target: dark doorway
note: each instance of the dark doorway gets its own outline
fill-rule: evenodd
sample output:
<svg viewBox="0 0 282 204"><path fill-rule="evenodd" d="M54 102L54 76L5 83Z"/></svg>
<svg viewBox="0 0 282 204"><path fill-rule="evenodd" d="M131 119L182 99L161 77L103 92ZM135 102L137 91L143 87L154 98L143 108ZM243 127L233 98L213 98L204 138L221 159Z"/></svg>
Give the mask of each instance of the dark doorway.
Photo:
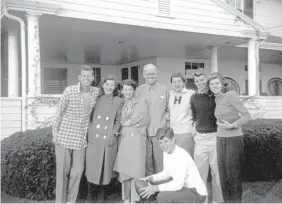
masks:
<svg viewBox="0 0 282 204"><path fill-rule="evenodd" d="M197 90L197 88L195 84L194 85L194 80L192 79L186 79L186 88L188 89Z"/></svg>

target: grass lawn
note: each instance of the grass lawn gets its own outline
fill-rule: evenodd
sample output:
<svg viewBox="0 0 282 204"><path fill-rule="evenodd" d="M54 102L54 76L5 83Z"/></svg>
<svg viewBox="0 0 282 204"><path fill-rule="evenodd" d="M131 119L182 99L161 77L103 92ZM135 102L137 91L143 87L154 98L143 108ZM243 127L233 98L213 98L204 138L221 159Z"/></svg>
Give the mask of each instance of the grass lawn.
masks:
<svg viewBox="0 0 282 204"><path fill-rule="evenodd" d="M282 203L282 179L278 182L244 182L243 185L243 202L246 203ZM42 201L34 201L10 196L5 193L1 192L1 203L52 203L56 202L54 200ZM121 200L120 195L115 194L110 196L108 202L115 203L121 202ZM85 200L78 200L79 203L85 203ZM210 184L208 186L209 192L211 191Z"/></svg>

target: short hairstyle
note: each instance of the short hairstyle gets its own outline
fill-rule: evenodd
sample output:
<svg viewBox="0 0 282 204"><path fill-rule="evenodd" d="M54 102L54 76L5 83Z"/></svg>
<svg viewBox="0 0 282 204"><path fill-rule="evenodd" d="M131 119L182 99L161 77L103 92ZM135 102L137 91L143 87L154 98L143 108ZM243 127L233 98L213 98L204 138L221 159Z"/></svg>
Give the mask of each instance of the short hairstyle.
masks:
<svg viewBox="0 0 282 204"><path fill-rule="evenodd" d="M227 82L225 78L221 73L217 72L214 72L210 74L207 78L207 83L209 90L210 88L210 81L214 79L218 78L222 84L222 92L224 93L231 90L230 84Z"/></svg>
<svg viewBox="0 0 282 204"><path fill-rule="evenodd" d="M135 91L137 87L137 85L135 81L131 79L125 79L127 80L123 80L121 84L121 86L122 90L124 86L127 85L127 86L131 86L134 90Z"/></svg>
<svg viewBox="0 0 282 204"><path fill-rule="evenodd" d="M154 64L150 63L148 64L146 64L143 68L143 76L145 74L146 70L146 69L153 68L156 70L157 73L157 68Z"/></svg>
<svg viewBox="0 0 282 204"><path fill-rule="evenodd" d="M100 87L99 85L100 91L99 96L101 96L105 94L105 92L102 86L104 85L102 84L105 84L108 80L116 82L115 83L115 88L113 92L113 96L118 96L119 94L119 86L118 86L119 84L117 80L114 76L105 76L107 77L103 77L100 83Z"/></svg>
<svg viewBox="0 0 282 204"><path fill-rule="evenodd" d="M177 72L179 73L173 73L170 80L172 84L173 78L181 78L184 83L186 82L186 80L185 76L181 73Z"/></svg>
<svg viewBox="0 0 282 204"><path fill-rule="evenodd" d="M161 140L165 138L166 137L170 139L170 141L173 137L174 139L174 133L173 129L167 126L160 128L157 130L156 136L158 140Z"/></svg>
<svg viewBox="0 0 282 204"><path fill-rule="evenodd" d="M80 75L82 70L88 71L92 71L92 75L94 75L94 71L92 67L89 65L85 65L87 64L83 65L79 65L81 66L78 68L78 74Z"/></svg>

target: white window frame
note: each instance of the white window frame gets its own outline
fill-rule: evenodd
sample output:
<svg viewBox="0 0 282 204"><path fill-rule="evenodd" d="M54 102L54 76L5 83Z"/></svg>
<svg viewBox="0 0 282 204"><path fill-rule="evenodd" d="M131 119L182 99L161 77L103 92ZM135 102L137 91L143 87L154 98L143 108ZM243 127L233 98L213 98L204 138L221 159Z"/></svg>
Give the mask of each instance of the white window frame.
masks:
<svg viewBox="0 0 282 204"><path fill-rule="evenodd" d="M186 67L186 63L196 63L200 64L200 63L204 64L204 68L202 69L206 70L206 62L201 60L185 60L184 65L184 72L186 77L189 78L193 78L193 74L196 70L191 69L190 73L188 72L187 74Z"/></svg>

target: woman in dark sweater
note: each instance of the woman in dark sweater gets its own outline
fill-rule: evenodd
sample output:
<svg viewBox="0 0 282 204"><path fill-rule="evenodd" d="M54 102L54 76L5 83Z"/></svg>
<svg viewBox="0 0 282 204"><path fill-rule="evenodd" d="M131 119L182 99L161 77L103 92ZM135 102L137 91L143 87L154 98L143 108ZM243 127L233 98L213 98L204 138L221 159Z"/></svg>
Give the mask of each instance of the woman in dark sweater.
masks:
<svg viewBox="0 0 282 204"><path fill-rule="evenodd" d="M238 203L242 202L242 193L241 176L243 153L243 134L241 128L242 125L247 123L251 119L251 115L240 100L236 92L232 91L228 91L228 84L222 74L218 73L212 73L208 78L207 83L211 91L215 96L216 107L215 110L215 116L217 119L217 149L219 173L223 195L224 202L233 202Z"/></svg>

